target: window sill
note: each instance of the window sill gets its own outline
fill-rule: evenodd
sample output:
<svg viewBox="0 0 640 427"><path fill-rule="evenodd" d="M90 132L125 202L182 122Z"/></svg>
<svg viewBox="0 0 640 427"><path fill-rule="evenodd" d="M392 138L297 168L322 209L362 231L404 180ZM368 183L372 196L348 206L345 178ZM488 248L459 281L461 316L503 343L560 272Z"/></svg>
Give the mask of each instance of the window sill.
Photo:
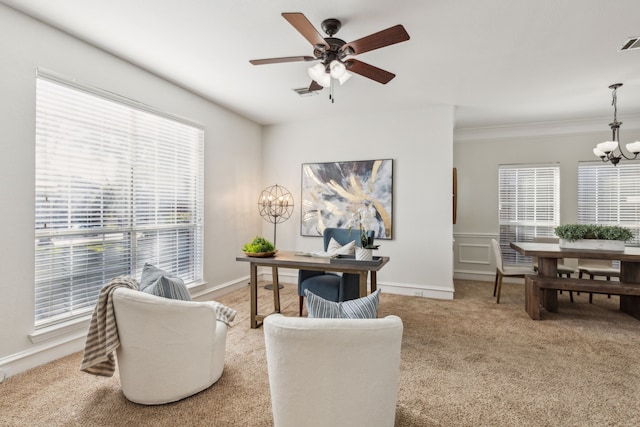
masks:
<svg viewBox="0 0 640 427"><path fill-rule="evenodd" d="M28 336L32 343L36 344L64 336L67 337L71 335L86 335L89 326L91 315L84 317L72 320L59 324L54 325L37 330L30 334Z"/></svg>

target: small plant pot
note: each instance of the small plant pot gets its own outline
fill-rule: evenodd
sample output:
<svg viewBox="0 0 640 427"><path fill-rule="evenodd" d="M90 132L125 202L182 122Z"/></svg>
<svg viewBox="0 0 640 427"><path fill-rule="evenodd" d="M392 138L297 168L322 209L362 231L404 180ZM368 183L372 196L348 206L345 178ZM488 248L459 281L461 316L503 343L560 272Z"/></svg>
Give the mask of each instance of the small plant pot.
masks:
<svg viewBox="0 0 640 427"><path fill-rule="evenodd" d="M360 247L356 247L355 250L355 256L356 260L365 261L372 261L373 257L371 249L362 248Z"/></svg>

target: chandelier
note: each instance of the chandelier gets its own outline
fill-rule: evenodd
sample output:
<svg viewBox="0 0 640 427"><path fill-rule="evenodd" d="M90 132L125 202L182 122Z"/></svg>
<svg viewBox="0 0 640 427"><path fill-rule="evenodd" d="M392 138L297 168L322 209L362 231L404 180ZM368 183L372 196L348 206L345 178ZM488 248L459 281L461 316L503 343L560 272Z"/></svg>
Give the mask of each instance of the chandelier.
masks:
<svg viewBox="0 0 640 427"><path fill-rule="evenodd" d="M617 83L609 86L612 91L612 104L614 108L614 113L613 120L609 125L612 131L612 140L599 143L593 150L593 153L604 162L610 161L616 167L622 158L629 160L634 160L640 152L640 141L626 144L627 151L631 153L627 156L619 145L619 129L622 122L617 121L617 89L623 85L622 83Z"/></svg>

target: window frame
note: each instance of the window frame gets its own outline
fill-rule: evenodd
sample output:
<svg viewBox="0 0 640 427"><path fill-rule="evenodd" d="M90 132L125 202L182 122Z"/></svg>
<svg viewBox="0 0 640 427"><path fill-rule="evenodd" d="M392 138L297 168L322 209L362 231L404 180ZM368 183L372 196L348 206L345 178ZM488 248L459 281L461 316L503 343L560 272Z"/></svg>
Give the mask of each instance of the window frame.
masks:
<svg viewBox="0 0 640 427"><path fill-rule="evenodd" d="M626 161L614 166L609 163L586 161L578 163L578 224L614 225L627 227L633 230L634 238L626 243L627 246L640 247L640 161Z"/></svg>
<svg viewBox="0 0 640 427"><path fill-rule="evenodd" d="M531 265L531 257L523 256L510 248L510 241L532 241L534 237L554 237L553 229L560 224L560 163L551 163L549 164L503 164L498 166L498 213L499 241L503 257L503 263L513 265ZM532 178L533 182L526 182Z"/></svg>
<svg viewBox="0 0 640 427"><path fill-rule="evenodd" d="M34 327L36 331L90 317L100 289L110 278L124 274L138 278L146 261L182 278L188 285L202 282L203 275L204 201L204 126L113 93L96 88L42 68L36 68L36 179L35 265ZM101 177L94 160L104 153L100 161L108 164L110 156L117 157L112 163L120 168L107 178ZM60 177L69 178L68 198L51 209L55 193L61 201ZM116 110L127 113L127 123L110 124L107 117ZM86 293L72 300L68 308L64 307L65 290L71 293L81 288ZM66 93L76 96L71 102L86 100L88 104L71 106L64 103ZM92 258L101 258L102 267L76 267L76 265L96 263ZM44 86L61 90L60 94L43 94ZM78 202L72 197L88 195L91 202ZM57 98L45 107L43 97L50 95ZM72 132L84 132L82 141L73 138ZM61 152L43 159L42 155L54 149ZM52 285L62 283L65 277L69 278L67 288ZM88 171L81 171L85 158L89 159ZM42 114L51 114L53 118L45 124ZM78 147L84 147L89 157L83 158ZM58 166L66 156L69 163L64 167ZM74 278L84 276L85 285ZM88 123L93 116L97 123ZM50 261L49 269L42 266ZM143 201L142 194L149 197Z"/></svg>

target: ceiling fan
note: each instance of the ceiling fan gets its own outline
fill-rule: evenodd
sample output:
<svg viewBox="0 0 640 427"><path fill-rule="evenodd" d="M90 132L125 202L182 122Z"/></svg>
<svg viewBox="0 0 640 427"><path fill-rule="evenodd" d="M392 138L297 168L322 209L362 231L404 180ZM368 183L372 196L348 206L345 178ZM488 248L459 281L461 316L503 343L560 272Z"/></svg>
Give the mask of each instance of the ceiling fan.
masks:
<svg viewBox="0 0 640 427"><path fill-rule="evenodd" d="M297 56L250 60L249 62L254 65L260 65L289 62L310 61L321 61L317 64L308 69L312 82L309 87L309 92L321 90L325 87L330 87L332 78L337 80L342 84L354 73L384 84L393 79L395 74L349 57L405 41L410 39L408 34L402 25L397 25L348 43L334 36L340 29L342 24L337 18L326 19L321 24L321 28L329 37L323 37L302 13L282 13L283 17L304 37L310 42L314 49L313 56Z"/></svg>

